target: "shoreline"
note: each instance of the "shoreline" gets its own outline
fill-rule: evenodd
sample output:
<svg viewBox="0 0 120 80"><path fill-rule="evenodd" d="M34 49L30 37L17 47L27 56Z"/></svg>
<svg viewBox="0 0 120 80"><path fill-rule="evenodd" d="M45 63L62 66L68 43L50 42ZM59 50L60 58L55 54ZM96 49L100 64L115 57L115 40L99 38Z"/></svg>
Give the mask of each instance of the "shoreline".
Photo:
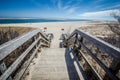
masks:
<svg viewBox="0 0 120 80"><path fill-rule="evenodd" d="M43 30L45 26L47 29L47 33L51 33L54 32L55 34L59 32L60 34L62 32L61 29L64 29L64 33L70 33L74 31L74 30L79 28L82 27L86 27L91 26L97 24L101 24L105 22L96 22L86 21L88 22L84 21L76 21L72 22L46 22L32 23L20 23L6 24L0 24L0 27L28 27L37 28Z"/></svg>
<svg viewBox="0 0 120 80"><path fill-rule="evenodd" d="M59 32L60 33L61 33L61 29L64 29L65 34L66 32L69 33L67 32L72 32L72 31L81 27L91 26L92 25L97 23L95 23L91 22L93 23L89 22L83 22L79 21L77 22L47 22L33 23L24 23L10 24L0 24L0 27L28 27L37 28L43 30L45 26L47 29L47 33L51 33L54 32L55 34Z"/></svg>
<svg viewBox="0 0 120 80"><path fill-rule="evenodd" d="M82 29L82 27L84 31L89 33L97 37L101 37L102 34L104 38L106 33L108 35L112 33L105 25L104 27L104 22L47 22L45 23L27 23L11 24L0 24L0 27L8 27L6 26L11 27L28 27L37 28L43 30L44 30L45 26L47 28L46 33L52 33L54 34L54 38L51 43L52 44L51 48L59 48L60 36L61 34L66 33L71 33L76 29ZM33 72L35 67L35 63L36 65L39 59L38 57L36 58L34 58L31 63L30 65L25 72L23 79L20 80L31 80L32 76L33 76ZM42 53L43 52L39 53L41 52L37 53L37 54L39 57ZM60 30L63 29L64 29L64 31ZM100 24L103 24L103 25L98 25Z"/></svg>

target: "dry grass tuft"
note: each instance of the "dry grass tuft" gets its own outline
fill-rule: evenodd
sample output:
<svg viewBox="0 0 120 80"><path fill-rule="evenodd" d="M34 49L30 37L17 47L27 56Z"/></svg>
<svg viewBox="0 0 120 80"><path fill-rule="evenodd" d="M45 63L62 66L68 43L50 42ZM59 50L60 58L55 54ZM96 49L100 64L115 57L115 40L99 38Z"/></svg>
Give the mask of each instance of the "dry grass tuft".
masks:
<svg viewBox="0 0 120 80"><path fill-rule="evenodd" d="M0 27L0 45L4 43L17 37L33 29L34 28L22 27Z"/></svg>
<svg viewBox="0 0 120 80"><path fill-rule="evenodd" d="M118 35L117 35L113 32L111 30L108 25L102 24L98 25L94 25L89 27L83 27L79 28L86 32L89 33L94 36L98 37L100 39L104 40L106 42L110 43L110 44L119 48L120 48L120 40ZM108 55L103 52L98 48L96 47L98 46L95 46L88 41L86 40L84 40L84 44L93 52L95 56L105 64L108 68L110 67L113 60L113 58L112 58ZM109 78L104 76L107 76L105 75L105 71L99 66L95 60L93 60L93 58L89 55L88 55L86 51L82 48L81 51L82 49L82 51L85 55L94 68L100 75L100 76L106 80L109 80ZM80 57L80 60L85 70L88 74L89 77L92 78L92 74L93 74L91 71L90 67L89 66L84 60L84 59ZM117 75L119 78L120 74L120 70Z"/></svg>

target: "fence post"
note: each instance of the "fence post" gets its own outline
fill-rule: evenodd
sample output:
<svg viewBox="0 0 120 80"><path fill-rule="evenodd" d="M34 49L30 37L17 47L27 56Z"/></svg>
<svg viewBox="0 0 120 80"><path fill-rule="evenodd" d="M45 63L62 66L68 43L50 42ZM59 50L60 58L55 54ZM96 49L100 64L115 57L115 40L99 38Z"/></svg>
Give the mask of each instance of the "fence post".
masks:
<svg viewBox="0 0 120 80"><path fill-rule="evenodd" d="M82 43L83 42L83 38L84 37L80 36L80 40L78 40ZM80 50L82 46L79 44L79 48Z"/></svg>
<svg viewBox="0 0 120 80"><path fill-rule="evenodd" d="M114 58L109 68L113 75L116 76L117 73L119 72L119 69L120 69L120 61L117 60L115 59ZM105 74L104 79L106 80L107 78L109 80L110 78L107 74ZM118 80L120 80L118 79ZM117 77L118 78L118 77Z"/></svg>
<svg viewBox="0 0 120 80"><path fill-rule="evenodd" d="M74 52L75 52L77 57L79 56L79 50L81 49L81 45L78 43L79 37L77 33L75 37L76 38L74 44L74 48L73 46ZM84 41L83 40L83 37L80 37L80 42Z"/></svg>
<svg viewBox="0 0 120 80"><path fill-rule="evenodd" d="M75 39L73 49L76 53L77 50L77 44L78 34L76 32Z"/></svg>
<svg viewBox="0 0 120 80"><path fill-rule="evenodd" d="M4 62L2 62L4 61L0 62L0 72L3 73L7 70L7 68ZM9 76L7 80L12 80L12 79L11 75L10 78Z"/></svg>
<svg viewBox="0 0 120 80"><path fill-rule="evenodd" d="M110 69L115 75L119 72L120 66L120 61L119 61L115 59L114 58L111 64Z"/></svg>

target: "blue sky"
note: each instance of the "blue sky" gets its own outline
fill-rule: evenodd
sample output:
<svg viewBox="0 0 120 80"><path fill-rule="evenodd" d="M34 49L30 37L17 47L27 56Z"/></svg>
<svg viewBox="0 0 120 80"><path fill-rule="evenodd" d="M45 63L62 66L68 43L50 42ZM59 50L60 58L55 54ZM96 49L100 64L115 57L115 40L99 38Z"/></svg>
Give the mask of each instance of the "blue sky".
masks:
<svg viewBox="0 0 120 80"><path fill-rule="evenodd" d="M109 15L113 12L117 12L120 7L120 0L0 0L0 17L3 18L12 18L16 17L21 18L45 18L62 19L101 19L110 20L114 19Z"/></svg>

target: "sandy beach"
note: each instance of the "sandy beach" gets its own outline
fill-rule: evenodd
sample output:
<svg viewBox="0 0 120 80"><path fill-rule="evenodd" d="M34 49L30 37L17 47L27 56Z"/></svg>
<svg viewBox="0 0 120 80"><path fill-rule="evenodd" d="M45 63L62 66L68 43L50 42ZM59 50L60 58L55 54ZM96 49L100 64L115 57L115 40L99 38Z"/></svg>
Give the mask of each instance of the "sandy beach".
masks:
<svg viewBox="0 0 120 80"><path fill-rule="evenodd" d="M14 27L29 27L38 28L42 30L43 32L45 26L47 28L46 33L53 33L55 38L54 38L52 42L56 43L56 45L52 45L52 47L59 47L59 46L58 42L61 34L64 33L71 33L76 29L80 28L81 27L91 26L92 25L97 23L95 23L91 22L93 23L89 22L46 22L42 23L24 23L10 24L0 24L0 27L11 27L9 26ZM64 29L64 31L61 31L61 29Z"/></svg>
<svg viewBox="0 0 120 80"><path fill-rule="evenodd" d="M42 23L25 23L9 24L0 24L0 27L29 27L41 29L43 32L45 27L47 28L46 33L53 33L54 35L54 39L52 41L50 49L51 48L59 48L60 39L60 35L63 33L71 33L76 29L80 29L84 30L84 31L89 33L93 35L93 36L100 37L106 37L104 36L108 35L112 33L113 34L110 30L106 25L99 25L97 24L101 24L104 22L46 22ZM34 70L35 64L37 64L39 61L39 59L41 55L41 53L38 53L38 58L34 58L26 72L26 73L23 78L22 80L31 80L32 74ZM64 29L64 31L60 30L63 29Z"/></svg>
<svg viewBox="0 0 120 80"><path fill-rule="evenodd" d="M22 23L8 24L0 24L0 27L29 27L41 29L43 32L45 27L47 28L47 29L45 33L53 33L55 38L52 40L52 44L53 42L56 43L51 46L52 48L57 47L58 49L59 45L58 43L61 41L59 39L61 34L64 33L71 33L76 29L82 29L86 31L86 29L88 33L89 31L91 35L93 33L98 34L96 33L101 34L97 36L102 36L100 31L104 32L103 31L103 29L106 33L106 31L105 27L100 26L100 28L97 24L102 24L106 22L102 22L88 21L77 21L75 22L48 22L34 23ZM91 27L92 26L94 27L90 29L89 27ZM97 27L98 26L99 28L95 28L95 25ZM64 31L60 30L63 29L64 29ZM92 31L93 30L95 31Z"/></svg>
<svg viewBox="0 0 120 80"><path fill-rule="evenodd" d="M59 41L60 37L60 35L63 33L70 33L74 31L76 29L80 28L81 27L85 27L90 26L96 23L84 22L46 22L44 23L26 23L12 24L0 24L0 27L27 27L38 28L42 30L43 32L45 26L47 28L46 33L53 33L54 35L54 39L52 41L50 49L51 48L59 48L60 39ZM34 58L29 67L25 73L25 74L22 80L31 80L31 78L33 74L32 74L34 70L35 64L36 64L40 61L39 60L41 53L38 53L38 58ZM64 29L64 31L60 30L63 29Z"/></svg>
<svg viewBox="0 0 120 80"><path fill-rule="evenodd" d="M42 29L45 27L47 27L47 32L54 32L54 29L56 32L56 29L61 31L62 28L64 28L65 32L72 31L77 28L81 27L90 26L94 24L96 24L96 22L87 22L81 21L83 22L45 22L41 23L43 22L39 23L23 23L9 24L0 24L0 27L11 27L9 26L14 27L30 27Z"/></svg>
<svg viewBox="0 0 120 80"><path fill-rule="evenodd" d="M119 80L120 78L120 20L120 0L63 0L0 0L0 80Z"/></svg>

